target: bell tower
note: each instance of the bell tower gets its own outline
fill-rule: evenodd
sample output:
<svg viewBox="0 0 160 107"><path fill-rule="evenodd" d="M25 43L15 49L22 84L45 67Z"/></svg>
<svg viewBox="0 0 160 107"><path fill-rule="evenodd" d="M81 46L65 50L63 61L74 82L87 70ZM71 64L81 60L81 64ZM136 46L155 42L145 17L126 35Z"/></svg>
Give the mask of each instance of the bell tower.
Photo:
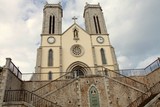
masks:
<svg viewBox="0 0 160 107"><path fill-rule="evenodd" d="M63 15L62 10L62 6L59 4L47 4L44 6L43 13L43 21L42 34L61 34L62 32L62 19Z"/></svg>
<svg viewBox="0 0 160 107"><path fill-rule="evenodd" d="M38 75L34 76L34 78L42 80L48 79L49 80L54 79L59 76L60 69L62 64L61 59L61 41L62 27L62 23L63 11L62 7L60 3L56 4L47 4L44 6L43 13L43 22L42 29L41 40L41 44L39 48L37 50L37 55L36 68L36 73L44 73L44 75ZM53 72L56 75L52 76ZM57 75L55 73L56 71Z"/></svg>
<svg viewBox="0 0 160 107"><path fill-rule="evenodd" d="M73 23L67 30L62 33L62 12L63 10L61 5L59 4L47 4L44 6L43 13L43 22L41 38L41 44L37 51L36 73L40 74L44 74L42 75L37 75L33 77L39 80L53 80L58 78L63 75L67 72L74 73L71 76L75 77L78 76L94 74L98 74L100 70L99 67L102 66L107 68L111 70L117 70L118 68L118 64L116 60L116 56L113 48L110 42L109 35L107 31L102 10L99 4L88 4L85 6L84 15L85 21L86 31L81 28L77 23ZM95 70L91 70L94 66ZM73 19L76 20L75 16Z"/></svg>
<svg viewBox="0 0 160 107"><path fill-rule="evenodd" d="M100 6L100 4L94 5L96 4L92 5L94 4L89 4L87 3L84 9L84 13L83 16L85 20L85 24L86 30L89 34L108 34L107 31L104 18L102 10Z"/></svg>
<svg viewBox="0 0 160 107"><path fill-rule="evenodd" d="M102 9L99 3L97 4L90 4L86 3L86 6L84 8L84 12L83 16L85 20L85 24L86 32L91 35L92 46L94 62L94 66L103 66L109 69L114 70L119 70L118 65L114 49L110 42L109 34L108 34L105 22L104 17L102 10ZM113 76L112 73L111 75Z"/></svg>

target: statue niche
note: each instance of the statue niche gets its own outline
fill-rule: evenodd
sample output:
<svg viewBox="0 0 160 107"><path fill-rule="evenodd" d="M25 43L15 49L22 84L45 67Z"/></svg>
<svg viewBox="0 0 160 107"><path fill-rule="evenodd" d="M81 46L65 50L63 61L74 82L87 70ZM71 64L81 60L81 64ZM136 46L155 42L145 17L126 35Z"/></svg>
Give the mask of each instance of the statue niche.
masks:
<svg viewBox="0 0 160 107"><path fill-rule="evenodd" d="M74 38L73 39L77 41L78 39L79 41L79 37L77 28L74 28L73 33Z"/></svg>

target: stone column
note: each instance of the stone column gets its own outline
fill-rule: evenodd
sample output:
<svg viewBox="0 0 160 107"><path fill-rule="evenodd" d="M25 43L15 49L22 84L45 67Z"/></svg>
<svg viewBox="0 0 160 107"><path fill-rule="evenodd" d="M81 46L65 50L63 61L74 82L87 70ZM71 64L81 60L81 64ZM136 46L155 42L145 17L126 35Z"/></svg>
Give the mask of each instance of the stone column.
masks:
<svg viewBox="0 0 160 107"><path fill-rule="evenodd" d="M2 71L3 72L0 72L1 73L0 78L0 107L2 106L5 92L6 87L6 83L7 79L10 66L11 60L11 58L6 58L6 62L5 66Z"/></svg>
<svg viewBox="0 0 160 107"><path fill-rule="evenodd" d="M5 68L9 68L8 69L10 68L10 64L12 59L10 58L6 58L6 61Z"/></svg>

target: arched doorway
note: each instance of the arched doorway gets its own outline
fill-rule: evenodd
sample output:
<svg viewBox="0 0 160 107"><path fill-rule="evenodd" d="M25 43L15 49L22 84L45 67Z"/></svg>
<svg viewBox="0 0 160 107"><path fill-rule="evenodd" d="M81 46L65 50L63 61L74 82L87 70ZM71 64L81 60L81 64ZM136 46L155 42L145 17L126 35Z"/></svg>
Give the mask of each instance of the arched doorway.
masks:
<svg viewBox="0 0 160 107"><path fill-rule="evenodd" d="M90 103L90 107L100 107L99 99L99 95L98 91L95 86L92 86L89 91L89 97Z"/></svg>
<svg viewBox="0 0 160 107"><path fill-rule="evenodd" d="M67 72L71 72L71 76L74 78L79 77L83 77L91 73L91 71L89 67L87 67L89 66L84 63L79 61L78 61L73 63L67 68Z"/></svg>
<svg viewBox="0 0 160 107"><path fill-rule="evenodd" d="M85 76L85 72L86 72L84 68L80 66L77 66L73 68L71 72L73 73L73 77L75 78L76 77L80 77Z"/></svg>

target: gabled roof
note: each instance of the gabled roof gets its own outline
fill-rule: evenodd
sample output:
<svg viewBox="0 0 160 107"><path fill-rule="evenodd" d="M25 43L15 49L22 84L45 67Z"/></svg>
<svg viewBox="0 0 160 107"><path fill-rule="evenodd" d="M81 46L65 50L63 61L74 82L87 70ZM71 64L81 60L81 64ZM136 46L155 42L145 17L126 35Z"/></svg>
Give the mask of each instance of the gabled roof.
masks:
<svg viewBox="0 0 160 107"><path fill-rule="evenodd" d="M76 23L73 24L66 30L61 34L63 35L64 34L70 29L74 26L76 25L76 26L82 30L86 33L86 34L91 35L89 34L81 27Z"/></svg>

